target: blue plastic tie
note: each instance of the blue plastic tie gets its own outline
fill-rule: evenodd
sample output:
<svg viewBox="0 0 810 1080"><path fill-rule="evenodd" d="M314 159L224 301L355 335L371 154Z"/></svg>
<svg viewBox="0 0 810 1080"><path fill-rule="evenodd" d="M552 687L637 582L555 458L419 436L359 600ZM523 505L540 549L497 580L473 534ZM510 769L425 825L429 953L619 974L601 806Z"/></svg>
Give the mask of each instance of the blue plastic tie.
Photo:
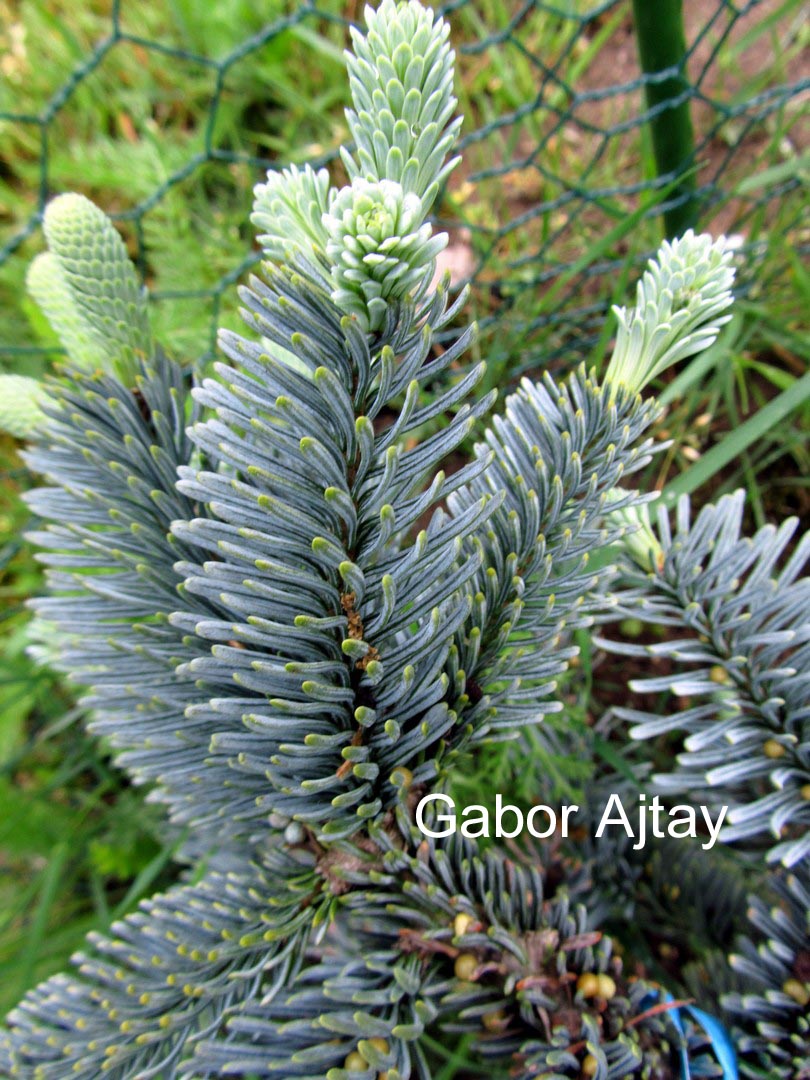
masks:
<svg viewBox="0 0 810 1080"><path fill-rule="evenodd" d="M728 1032L717 1018L692 1005L686 1005L682 1007L708 1036L712 1050L718 1063L723 1070L723 1080L739 1080L739 1076L734 1045ZM681 1080L693 1080L689 1060L688 1050L684 1045L679 1052L681 1071ZM672 1021L679 1033L686 1039L686 1033L680 1007L674 1007L668 1011ZM652 1005L657 999L655 992L651 992L642 1002L642 1008ZM675 1000L671 994L662 990L658 995L665 1003L671 1003Z"/></svg>

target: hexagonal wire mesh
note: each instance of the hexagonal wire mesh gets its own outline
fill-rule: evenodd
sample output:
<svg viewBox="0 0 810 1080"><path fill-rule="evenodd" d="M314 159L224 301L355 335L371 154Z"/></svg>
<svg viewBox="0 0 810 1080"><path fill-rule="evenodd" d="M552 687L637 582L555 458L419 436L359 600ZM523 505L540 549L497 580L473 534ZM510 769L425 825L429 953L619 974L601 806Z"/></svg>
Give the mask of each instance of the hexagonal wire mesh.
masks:
<svg viewBox="0 0 810 1080"><path fill-rule="evenodd" d="M769 228L791 233L794 246L807 249L809 236L801 221L807 165L807 69L802 57L802 5L791 0L695 0L685 6L686 54L676 72L641 75L629 1L448 0L441 9L450 19L458 56L460 105L466 116L461 145L464 158L441 202L439 221L452 235L445 261L456 281L472 281L476 314L490 333L487 350L495 371L513 375L561 353L584 356L599 338L609 305L661 237L660 212L678 199L675 174L656 175L649 122L679 102L650 105L645 92L668 74L680 77L696 133L693 171L700 226L739 233L759 270ZM42 211L49 197L70 187L96 198L123 228L150 289L157 327L173 328L168 346L191 357L211 356L219 323L234 323L232 286L259 258L249 225L250 189L265 170L296 160L328 163L341 176L335 150L345 135L342 77L331 77L352 21L362 16L354 0L247 5L241 0L215 0L201 8L188 0L175 0L160 12L142 0L64 9L61 0L42 0L34 17L7 20L0 118L0 256L1 356L13 368L36 366L53 349L46 326L22 295L25 266L39 246Z"/></svg>

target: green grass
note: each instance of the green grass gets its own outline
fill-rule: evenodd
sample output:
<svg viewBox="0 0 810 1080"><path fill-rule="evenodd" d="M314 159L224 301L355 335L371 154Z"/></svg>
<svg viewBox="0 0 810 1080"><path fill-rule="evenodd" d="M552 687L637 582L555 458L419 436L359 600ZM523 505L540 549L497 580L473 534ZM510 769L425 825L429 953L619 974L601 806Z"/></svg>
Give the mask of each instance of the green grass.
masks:
<svg viewBox="0 0 810 1080"><path fill-rule="evenodd" d="M157 300L152 311L157 336L190 361L211 349L215 325L238 326L237 300L228 279L252 252L249 204L264 161L302 161L327 155L344 139L344 16L352 12L338 0L318 5L330 18L300 20L243 54L237 50L268 22L302 6L280 1L214 0L203 7L191 0L123 0L121 31L160 47L122 40L75 86L46 128L0 118L0 248L27 226L44 180L49 194L78 188L115 214ZM472 304L478 317L496 320L477 348L490 360L488 383L504 388L522 372L583 358L601 366L609 350L611 329L603 317L611 302L624 302L637 257L659 242L658 195L630 191L655 177L650 139L630 124L641 97L637 89L598 99L599 87L630 77L601 62L626 32L627 6L614 6L580 32L575 18L594 5L581 0L531 7L511 29L512 6L493 0L473 0L452 13L453 38L460 47L459 102L467 117L465 160L440 209L444 218L467 227L479 270ZM28 481L12 442L0 441L0 966L0 1014L35 981L62 967L87 930L102 928L175 874L160 818L111 766L105 748L85 735L71 689L27 657L25 598L41 589L40 570L22 536L28 515L19 497ZM810 241L800 217L809 162L798 137L798 98L753 120L730 111L703 157L749 137L720 180L724 195L710 211L742 225L758 256L737 315L715 347L661 387L669 411L663 425L674 446L648 473L648 482L670 494L688 490L700 501L742 484L748 491L752 525L808 509L810 399L806 313L810 306L810 279L795 248ZM109 3L36 0L19 6L0 0L0 112L40 113L111 30ZM515 798L528 806L538 795L574 801L595 767L592 761L567 762L554 750L554 725L577 730L611 765L622 764L610 735L589 735L605 702L594 689L594 661L585 636L581 667L560 689L567 709L542 732L496 747L480 770L473 761L456 782L459 799L483 803L521 763ZM807 42L798 0L788 0L718 55L715 94L733 107L789 78L788 65ZM23 290L26 265L43 244L36 229L0 267L2 366L40 374L51 360L55 339ZM754 70L744 86L725 93L746 50L767 40L773 61ZM468 1075L463 1048L435 1043L441 1080ZM468 137L485 125L496 125L484 141ZM214 147L217 159L188 168Z"/></svg>

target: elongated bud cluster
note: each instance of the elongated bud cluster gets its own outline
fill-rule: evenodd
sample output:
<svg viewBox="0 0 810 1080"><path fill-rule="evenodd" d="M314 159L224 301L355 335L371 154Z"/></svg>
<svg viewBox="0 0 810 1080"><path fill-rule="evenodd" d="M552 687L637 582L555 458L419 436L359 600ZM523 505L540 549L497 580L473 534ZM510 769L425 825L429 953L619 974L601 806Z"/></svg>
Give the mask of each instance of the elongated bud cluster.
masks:
<svg viewBox="0 0 810 1080"><path fill-rule="evenodd" d="M339 190L330 188L327 171L293 167L269 174L265 183L256 186L252 221L262 232L259 239L268 258L276 263L299 255L330 278L332 300L368 334L381 330L388 305L401 301L418 302L434 276L436 255L447 245L447 234L435 235L427 217L443 183L460 158L448 159L462 120L453 116L457 101L453 93L454 53L448 44L449 26L416 1L384 0L378 9L365 8L367 32L352 31L354 51L346 53L352 103L345 113L355 148L340 150L350 183Z"/></svg>
<svg viewBox="0 0 810 1080"><path fill-rule="evenodd" d="M732 302L732 289L735 273L732 264L733 252L725 236L714 240L707 234L697 235L690 229L679 239L664 242L648 267L637 287L636 305L632 308L613 307L619 323L616 342L604 381L626 386L629 390L640 391L652 380L672 365L709 347L716 339L720 329L732 317L726 313Z"/></svg>
<svg viewBox="0 0 810 1080"><path fill-rule="evenodd" d="M69 193L55 197L46 209L43 226L49 250L34 259L27 276L27 289L47 318L74 368L86 371L98 370L114 375L127 385L134 386L140 363L151 359L153 348L145 293L122 239L108 217L88 199L79 194Z"/></svg>
<svg viewBox="0 0 810 1080"><path fill-rule="evenodd" d="M364 10L368 33L352 32L354 51L346 54L354 109L347 109L347 120L356 148L354 153L343 149L342 156L351 179L392 180L401 184L404 192L419 195L425 214L430 209L444 180L461 159L448 159L462 121L452 116L458 101L453 94L454 54L448 43L449 25L415 0L404 3L385 0L376 11L369 7Z"/></svg>
<svg viewBox="0 0 810 1080"><path fill-rule="evenodd" d="M356 317L366 331L381 330L390 302L407 295L417 300L433 276L435 255L447 244L447 234L433 236L430 224L425 222L422 201L415 193L406 193L398 182L387 180L372 182L355 179L352 184L339 192L324 220L328 230L327 254L332 262L333 298L340 308Z"/></svg>
<svg viewBox="0 0 810 1080"><path fill-rule="evenodd" d="M40 428L45 418L40 406L45 393L44 388L37 379L15 374L0 374L0 431L19 438L30 437Z"/></svg>
<svg viewBox="0 0 810 1080"><path fill-rule="evenodd" d="M308 165L302 169L295 166L279 171L268 171L266 182L255 187L252 223L262 231L258 237L267 257L273 261L280 262L298 252L311 259L323 260L327 235L322 219L335 193L330 187L328 173L324 168L317 172Z"/></svg>

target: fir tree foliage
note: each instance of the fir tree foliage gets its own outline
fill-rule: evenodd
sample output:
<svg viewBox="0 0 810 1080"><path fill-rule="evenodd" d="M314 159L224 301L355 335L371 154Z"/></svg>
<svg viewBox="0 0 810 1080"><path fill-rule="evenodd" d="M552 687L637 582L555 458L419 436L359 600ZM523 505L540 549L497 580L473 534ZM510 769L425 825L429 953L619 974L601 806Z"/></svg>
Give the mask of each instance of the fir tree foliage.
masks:
<svg viewBox="0 0 810 1080"><path fill-rule="evenodd" d="M498 1066L510 1061L515 1076L577 1077L588 1058L594 1062L592 1075L615 1079L664 1065L680 1037L668 1013L646 1008L651 986L626 976L608 937L592 927L586 909L567 895L548 893L539 869L514 865L494 851L480 851L472 841L424 842L400 813L401 835L378 833L379 855L358 861L352 873L353 889L346 899L347 921L343 953L296 982L289 997L244 1011L229 1040L210 1044L211 1077L260 1073L271 1077L327 1075L334 1080L385 1075L400 1077L431 1075L418 1040L432 1024L471 1036L484 1060Z"/></svg>
<svg viewBox="0 0 810 1080"><path fill-rule="evenodd" d="M768 859L793 866L810 857L810 710L808 706L808 673L810 666L810 579L800 577L810 555L810 534L795 538L798 522L790 518L779 527L765 526L750 538L740 535L744 498L741 491L703 509L692 522L688 497L679 500L673 528L665 509L658 513L657 534L641 532L647 539L635 543L623 578L628 590L620 598L620 612L657 626L672 626L675 636L647 645L616 641L602 642L619 654L670 661L674 671L633 681L631 687L640 692L664 692L689 700L686 708L668 708L660 715L627 708L616 711L630 723L633 738L646 739L677 731L685 736L675 769L655 779L665 793L689 793L697 803L706 800L731 807L721 839L755 847L770 836Z"/></svg>
<svg viewBox="0 0 810 1080"><path fill-rule="evenodd" d="M751 988L750 992L728 994L722 1004L742 1030L739 1040L742 1057L742 1072L745 1077L758 1078L766 1075L777 1080L806 1080L810 1075L810 882L807 862L802 862L795 872L778 875L772 883L773 900L758 896L750 897L749 917L751 936L744 939L730 960L733 969L746 979Z"/></svg>
<svg viewBox="0 0 810 1080"><path fill-rule="evenodd" d="M785 534L740 542L726 502L677 532L635 536L641 566L617 583L610 555L635 532L644 497L620 485L656 452L650 430L660 407L637 392L662 363L702 348L715 334L729 300L731 266L724 243L690 236L653 259L605 380L585 370L522 384L480 436L468 465L448 474L442 463L479 429L493 396L474 399L484 366L460 367L475 330L456 330L465 297L431 285L438 242L426 217L453 163L446 160L458 131L447 24L417 2L385 0L353 39L349 125L356 148L343 156L351 183L338 192L308 166L274 173L257 190L254 214L269 260L240 293L248 335L222 333L223 364L200 382L152 341L137 276L112 225L84 199L62 196L45 216L50 253L32 283L72 362L50 383L28 463L45 481L31 496L49 590L33 607L59 643L59 667L85 689L93 730L110 739L122 767L166 806L172 827L185 829L186 879L89 941L69 974L54 977L25 996L0 1035L0 1072L36 1080L241 1077L403 1080L435 1076L430 1040L440 1031L469 1035L475 1056L519 1078L669 1076L687 1059L697 1075L722 1076L716 1046L648 981L627 970L598 922L619 888L584 890L588 867L552 875L547 865L468 840L428 843L412 821L421 794L443 790L463 754L537 724L559 707L554 684L577 652L571 634L610 612L639 609L665 622L694 621L730 672L745 724L759 732L768 721L789 759L790 823L802 823L793 776L800 763L802 721L782 653L795 647L791 667L805 659L791 599L767 583ZM795 1005L803 992L776 966L759 993L751 1053L767 1060L761 1038L779 1023L778 1068L801 1043L803 1014L770 993L774 978ZM697 722L726 731L727 687L714 690ZM739 814L733 827L753 836L776 811L763 795L753 830ZM763 605L759 623L741 619L750 587ZM775 855L801 864L804 848L791 837ZM801 551L780 572L794 597Z"/></svg>

